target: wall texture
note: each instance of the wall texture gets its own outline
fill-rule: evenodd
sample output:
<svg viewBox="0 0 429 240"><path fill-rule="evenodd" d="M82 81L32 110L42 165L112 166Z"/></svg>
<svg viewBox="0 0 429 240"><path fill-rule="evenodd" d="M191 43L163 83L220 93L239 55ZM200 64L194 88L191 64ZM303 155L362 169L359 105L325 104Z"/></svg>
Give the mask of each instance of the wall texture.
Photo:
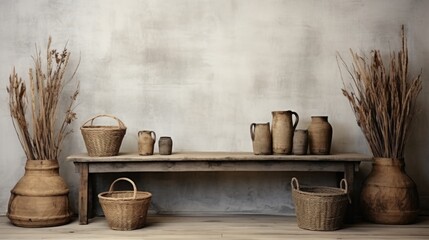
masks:
<svg viewBox="0 0 429 240"><path fill-rule="evenodd" d="M25 78L36 44L45 49L48 36L52 35L55 48L61 49L67 41L72 55L72 65L76 65L80 55L81 61L77 77L80 82L79 106L76 110L79 119L72 126L75 132L65 143L61 159L61 173L71 188L70 200L76 210L78 177L72 163L63 161L68 154L86 151L78 128L86 119L101 113L115 114L129 127L121 151L137 151L137 131L145 129L154 130L158 136L169 135L173 137L175 151L252 151L248 129L251 122L271 122L271 110L294 110L300 114L299 128L307 128L312 115L328 115L334 129L333 152L350 151L369 153L366 143L358 127L348 103L341 93L342 83L336 61L336 51L349 60L348 48L367 52L375 48L386 52L400 47L400 25L405 23L409 40L411 70L415 73L423 69L425 85L418 102L420 107L406 152L407 170L418 184L423 208L428 209L429 164L428 135L429 91L426 85L429 66L429 30L426 19L429 1L407 0L300 1L287 0L138 0L108 1L5 0L0 2L0 119L1 126L0 151L0 214L6 213L9 191L23 174L26 159L15 134L8 110L6 88L9 74L13 67ZM289 182L292 174L247 173L131 174L141 188L154 193L153 209L160 212L196 213L201 212L221 213L242 212L273 214L293 214ZM334 184L334 176L327 178L320 174L298 174L304 181L309 183ZM97 191L104 191L116 175L96 179ZM368 172L369 166L363 165L360 178ZM65 91L70 93L71 85Z"/></svg>

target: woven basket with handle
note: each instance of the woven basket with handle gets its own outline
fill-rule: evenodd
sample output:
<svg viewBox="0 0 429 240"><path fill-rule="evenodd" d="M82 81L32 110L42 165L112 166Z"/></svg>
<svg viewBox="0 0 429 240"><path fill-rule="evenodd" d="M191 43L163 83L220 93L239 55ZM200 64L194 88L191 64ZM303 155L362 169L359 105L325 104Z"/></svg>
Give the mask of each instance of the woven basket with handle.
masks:
<svg viewBox="0 0 429 240"><path fill-rule="evenodd" d="M340 229L343 225L344 219L348 205L350 201L348 194L348 187L346 179L342 179L340 183L340 188L317 186L300 186L296 178L292 178L291 182L293 199L295 204L295 208L298 226L303 229L312 230L328 231Z"/></svg>
<svg viewBox="0 0 429 240"><path fill-rule="evenodd" d="M114 116L113 115L102 115L98 115L88 120L81 126L81 130L88 153L88 155L92 157L113 156L118 155L121 144L124 136L126 132L126 127L122 121ZM114 119L118 122L118 126L94 126L93 123L95 119L100 117L108 117ZM86 125L89 123L90 121L90 125Z"/></svg>
<svg viewBox="0 0 429 240"><path fill-rule="evenodd" d="M104 213L110 228L114 230L130 230L142 228L146 222L147 214L151 199L151 193L147 192L138 191L134 182L128 178L117 178L111 185L108 192L103 192L98 195L99 201ZM127 181L133 185L133 191L113 191L114 184L119 181Z"/></svg>

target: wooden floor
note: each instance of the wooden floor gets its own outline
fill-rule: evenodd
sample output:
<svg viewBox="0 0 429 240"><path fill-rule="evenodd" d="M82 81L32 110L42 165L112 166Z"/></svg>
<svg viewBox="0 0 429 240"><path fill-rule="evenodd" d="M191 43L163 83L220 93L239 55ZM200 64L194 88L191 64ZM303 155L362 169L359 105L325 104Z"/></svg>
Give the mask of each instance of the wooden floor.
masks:
<svg viewBox="0 0 429 240"><path fill-rule="evenodd" d="M210 217L180 216L150 216L146 227L132 231L118 231L110 230L105 219L101 217L91 220L90 225L79 225L77 219L69 224L57 227L32 229L16 227L10 224L5 216L0 217L0 239L123 239L148 239L152 240L175 239L199 240L220 239L241 239L245 240L260 239L365 239L429 239L429 217L421 217L417 224L396 226L365 223L359 223L351 225L346 225L344 229L327 232L308 231L298 228L295 217L250 215L238 215L234 216L214 216Z"/></svg>

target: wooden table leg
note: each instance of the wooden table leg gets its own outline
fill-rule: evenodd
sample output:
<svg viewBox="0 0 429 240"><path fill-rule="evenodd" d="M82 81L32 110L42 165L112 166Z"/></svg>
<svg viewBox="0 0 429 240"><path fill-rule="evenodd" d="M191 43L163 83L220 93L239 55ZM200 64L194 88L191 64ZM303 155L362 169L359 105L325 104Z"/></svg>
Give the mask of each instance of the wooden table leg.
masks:
<svg viewBox="0 0 429 240"><path fill-rule="evenodd" d="M356 212L356 207L357 205L354 190L354 176L355 172L354 169L355 167L355 163L351 162L352 163L345 163L345 167L344 176L348 184L349 195L351 202L347 210L346 218L346 222L349 223L353 223Z"/></svg>
<svg viewBox="0 0 429 240"><path fill-rule="evenodd" d="M84 225L88 224L88 192L89 194L88 187L89 171L88 164L86 163L79 163L80 177L79 199L79 223L80 225Z"/></svg>

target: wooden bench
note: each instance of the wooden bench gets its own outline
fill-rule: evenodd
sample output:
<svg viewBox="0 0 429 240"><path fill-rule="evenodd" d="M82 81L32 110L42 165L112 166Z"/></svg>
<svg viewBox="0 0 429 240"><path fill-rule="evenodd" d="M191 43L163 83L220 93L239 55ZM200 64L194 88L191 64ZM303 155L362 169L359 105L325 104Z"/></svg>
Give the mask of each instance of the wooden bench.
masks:
<svg viewBox="0 0 429 240"><path fill-rule="evenodd" d="M365 155L353 153L328 155L255 155L251 153L229 152L183 152L170 155L161 155L141 156L137 154L126 154L122 153L117 156L103 157L90 157L86 154L79 154L70 156L66 159L75 163L76 171L80 173L79 204L79 220L80 224L88 224L89 210L93 199L88 195L92 189L91 179L90 175L99 173L138 172L188 172L211 171L283 171L290 172L292 171L303 172L309 171L314 172L332 172L343 173L343 177L348 181L349 189L352 195L354 179L354 173L359 170L359 165L361 161L371 161L371 157ZM351 213L354 210L352 204Z"/></svg>

